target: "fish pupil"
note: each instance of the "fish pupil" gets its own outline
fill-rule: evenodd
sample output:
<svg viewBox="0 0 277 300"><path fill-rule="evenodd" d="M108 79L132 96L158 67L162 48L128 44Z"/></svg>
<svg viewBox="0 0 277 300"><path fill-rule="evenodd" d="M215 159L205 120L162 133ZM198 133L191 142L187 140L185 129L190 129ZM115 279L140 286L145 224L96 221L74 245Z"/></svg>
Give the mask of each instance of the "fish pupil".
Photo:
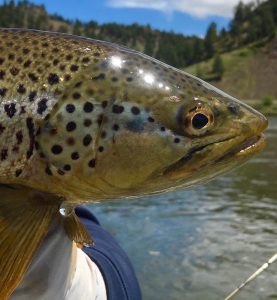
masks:
<svg viewBox="0 0 277 300"><path fill-rule="evenodd" d="M205 115L201 113L198 113L194 115L192 119L192 124L195 129L201 129L207 125L209 121L208 117Z"/></svg>

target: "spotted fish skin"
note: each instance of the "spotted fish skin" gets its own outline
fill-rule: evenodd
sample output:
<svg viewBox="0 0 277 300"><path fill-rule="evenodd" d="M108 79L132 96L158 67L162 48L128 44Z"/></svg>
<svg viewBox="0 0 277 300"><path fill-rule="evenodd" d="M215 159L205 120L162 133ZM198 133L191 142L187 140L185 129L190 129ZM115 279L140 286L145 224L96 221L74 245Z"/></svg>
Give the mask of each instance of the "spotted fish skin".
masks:
<svg viewBox="0 0 277 300"><path fill-rule="evenodd" d="M68 97L73 101L86 97L88 99L92 97L94 90L89 88L81 95L79 89L83 75L77 75L83 72L92 64L96 63L111 50L106 51L95 43L89 43L84 39L74 39L70 37L24 30L0 30L1 43L0 48L1 52L0 63L0 140L1 144L0 151L0 178L2 182L13 182L13 178L17 178L16 182L21 182L20 177L32 176L35 168L29 167L33 161L43 162L43 152L38 151L39 146L37 141L42 125L54 109L58 109L59 101L66 101ZM50 128L49 135L55 136L55 128ZM65 109L70 113L72 105L68 104ZM45 164L45 172L50 174L50 168ZM89 127L89 120L84 120L85 127ZM90 69L90 77L95 73ZM85 143L90 141L88 136ZM60 169L56 172L63 173ZM45 131L48 126L44 125Z"/></svg>
<svg viewBox="0 0 277 300"><path fill-rule="evenodd" d="M213 176L239 163L229 158L235 146L253 135L259 134L266 126L266 119L259 113L206 83L190 75L137 52L105 42L68 35L30 30L10 29L0 29L0 183L20 184L63 196L71 201L106 199L156 192L173 187L191 185ZM193 128L192 118L199 112L208 120L208 125ZM209 151L200 150L209 145Z"/></svg>

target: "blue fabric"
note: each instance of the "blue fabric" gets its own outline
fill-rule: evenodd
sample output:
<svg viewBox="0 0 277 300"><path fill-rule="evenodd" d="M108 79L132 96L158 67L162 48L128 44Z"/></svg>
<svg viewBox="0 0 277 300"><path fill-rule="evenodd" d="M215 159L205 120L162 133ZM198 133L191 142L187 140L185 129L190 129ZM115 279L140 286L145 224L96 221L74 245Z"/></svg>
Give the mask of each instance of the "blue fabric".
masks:
<svg viewBox="0 0 277 300"><path fill-rule="evenodd" d="M95 245L88 248L83 248L83 251L96 263L102 274L106 285L107 295L108 300L140 300L142 299L139 285L133 268L126 254L111 235L103 229L98 221L92 213L86 208L81 206L76 208L76 213L87 229L95 241Z"/></svg>

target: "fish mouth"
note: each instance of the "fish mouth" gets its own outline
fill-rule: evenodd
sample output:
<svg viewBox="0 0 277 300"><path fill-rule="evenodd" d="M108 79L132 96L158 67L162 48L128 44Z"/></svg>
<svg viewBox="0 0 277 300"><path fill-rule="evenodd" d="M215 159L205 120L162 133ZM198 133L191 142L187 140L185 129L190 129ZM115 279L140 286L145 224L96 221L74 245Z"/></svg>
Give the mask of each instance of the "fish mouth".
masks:
<svg viewBox="0 0 277 300"><path fill-rule="evenodd" d="M264 134L261 134L249 137L245 139L241 142L230 148L219 157L212 162L208 163L213 165L225 161L234 160L236 157L240 162L240 159L246 159L259 152L265 148L266 144L266 140ZM200 154L201 156L201 152L212 150L212 147L216 144L226 143L224 142L230 143L230 142L234 143L237 138L231 137L219 141L208 143L208 144L193 148L191 151L179 159L178 161L174 163L165 170L164 174L167 173L173 172L183 167L193 159L195 155ZM207 164L203 164L198 170L204 167Z"/></svg>
<svg viewBox="0 0 277 300"><path fill-rule="evenodd" d="M266 141L265 136L264 134L260 134L258 135L252 136L246 139L241 143L234 147L230 152L231 156L232 154L238 157L242 157L257 153L258 152L260 152L266 145Z"/></svg>

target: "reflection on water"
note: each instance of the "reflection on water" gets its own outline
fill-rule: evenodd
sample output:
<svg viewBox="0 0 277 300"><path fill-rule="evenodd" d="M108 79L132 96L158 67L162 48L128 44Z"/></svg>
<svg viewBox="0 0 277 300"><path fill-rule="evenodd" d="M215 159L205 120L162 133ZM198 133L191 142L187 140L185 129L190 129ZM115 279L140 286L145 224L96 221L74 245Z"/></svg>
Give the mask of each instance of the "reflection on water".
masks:
<svg viewBox="0 0 277 300"><path fill-rule="evenodd" d="M203 186L189 190L173 192L157 196L147 197L134 200L104 203L91 207L102 223L117 239L129 255L134 265L141 284L145 300L160 300L164 299L177 300L187 299L194 300L204 299L209 300L222 299L277 251L276 235L277 211L276 201L277 197L277 162L276 158L277 150L277 118L270 118L270 127L267 132L268 140L268 148L253 160L237 170L219 178ZM277 265L276 263L242 291L236 299L277 299Z"/></svg>

